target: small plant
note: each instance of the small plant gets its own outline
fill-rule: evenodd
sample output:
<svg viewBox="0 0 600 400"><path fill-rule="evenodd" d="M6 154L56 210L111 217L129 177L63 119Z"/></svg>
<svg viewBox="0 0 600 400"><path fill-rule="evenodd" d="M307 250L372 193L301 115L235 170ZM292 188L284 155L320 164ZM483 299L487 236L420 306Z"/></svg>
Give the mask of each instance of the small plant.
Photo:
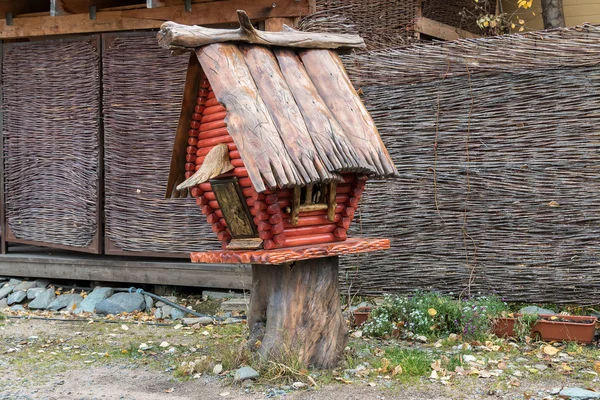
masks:
<svg viewBox="0 0 600 400"><path fill-rule="evenodd" d="M525 314L520 317L516 319L514 330L517 337L519 341L525 342L526 340L531 334L532 327L535 325L540 318L538 314L532 313L534 314Z"/></svg>
<svg viewBox="0 0 600 400"><path fill-rule="evenodd" d="M393 334L394 330L404 329L414 334L435 337L452 334L458 334L468 338L480 338L488 332L491 326L491 318L506 310L508 306L496 296L473 298L465 300L456 300L448 296L433 292L418 292L411 296L386 296L382 305L372 310L369 319L363 326L363 332L368 335L376 337L381 337Z"/></svg>

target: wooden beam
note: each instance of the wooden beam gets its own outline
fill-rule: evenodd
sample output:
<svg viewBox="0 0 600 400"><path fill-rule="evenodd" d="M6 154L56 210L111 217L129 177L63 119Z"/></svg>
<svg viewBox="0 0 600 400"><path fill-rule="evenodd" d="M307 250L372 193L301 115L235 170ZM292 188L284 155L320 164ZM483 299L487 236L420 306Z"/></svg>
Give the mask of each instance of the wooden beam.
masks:
<svg viewBox="0 0 600 400"><path fill-rule="evenodd" d="M50 4L49 0L32 0L28 1L18 0L13 0L9 1L0 1L0 17L4 18L6 13L10 12L14 16L22 14L44 12L48 12L50 9Z"/></svg>
<svg viewBox="0 0 600 400"><path fill-rule="evenodd" d="M233 0L218 1L218 7L213 2L194 4L191 12L187 12L180 6L170 6L148 9L139 9L115 11L98 11L95 20L90 20L89 14L76 14L53 17L43 16L13 19L13 25L8 26L5 19L0 19L0 39L40 36L98 32L121 31L158 28L166 21L172 21L183 24L213 25L233 23L238 21L236 11L241 9L246 11L251 19L257 21L272 17L294 17L308 14L308 0L280 0L275 3L271 1Z"/></svg>
<svg viewBox="0 0 600 400"><path fill-rule="evenodd" d="M462 29L441 23L425 17L415 19L415 31L435 38L448 41L451 40L455 40L465 38L479 38L481 36Z"/></svg>
<svg viewBox="0 0 600 400"><path fill-rule="evenodd" d="M185 0L146 0L146 8L155 8L169 6L185 6ZM222 1L224 0L192 0L192 4L209 2Z"/></svg>

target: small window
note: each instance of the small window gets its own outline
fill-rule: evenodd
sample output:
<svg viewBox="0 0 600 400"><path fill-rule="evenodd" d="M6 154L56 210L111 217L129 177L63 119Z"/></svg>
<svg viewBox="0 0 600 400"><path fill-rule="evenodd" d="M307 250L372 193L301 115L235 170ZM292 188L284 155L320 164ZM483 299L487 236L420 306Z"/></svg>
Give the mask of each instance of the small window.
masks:
<svg viewBox="0 0 600 400"><path fill-rule="evenodd" d="M291 213L291 225L297 225L300 213L324 210L327 210L328 220L333 221L335 217L336 197L336 183L334 182L323 184L315 184L302 187L294 187L293 201Z"/></svg>

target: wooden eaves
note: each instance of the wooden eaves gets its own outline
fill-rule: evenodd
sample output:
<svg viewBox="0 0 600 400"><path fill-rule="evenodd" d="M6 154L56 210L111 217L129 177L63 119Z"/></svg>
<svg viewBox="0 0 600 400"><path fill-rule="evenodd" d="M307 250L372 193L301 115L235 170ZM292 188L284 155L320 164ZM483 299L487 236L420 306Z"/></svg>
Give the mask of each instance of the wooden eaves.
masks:
<svg viewBox="0 0 600 400"><path fill-rule="evenodd" d="M245 9L252 21L260 21L271 18L296 17L309 14L311 10L311 0L279 0L275 2L260 0L191 0L191 9L187 10L184 0L89 0L0 0L0 29L0 39L20 38L42 36L148 29L158 29L166 20L189 25L227 25L237 21L236 9Z"/></svg>

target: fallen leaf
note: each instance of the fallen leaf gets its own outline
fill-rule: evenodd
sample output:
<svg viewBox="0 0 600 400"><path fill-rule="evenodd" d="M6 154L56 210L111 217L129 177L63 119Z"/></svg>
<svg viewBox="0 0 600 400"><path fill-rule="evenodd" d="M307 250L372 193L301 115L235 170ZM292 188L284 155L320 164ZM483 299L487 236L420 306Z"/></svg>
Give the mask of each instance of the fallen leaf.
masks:
<svg viewBox="0 0 600 400"><path fill-rule="evenodd" d="M563 363L562 366L563 372L571 372L573 370L567 363ZM596 368L596 365L593 366ZM597 361L595 364L598 363Z"/></svg>
<svg viewBox="0 0 600 400"><path fill-rule="evenodd" d="M489 371L485 370L481 370L478 375L481 378L490 378L492 375Z"/></svg>
<svg viewBox="0 0 600 400"><path fill-rule="evenodd" d="M381 361L381 365L380 372L386 373L388 370L390 363L390 361L386 358L382 358Z"/></svg>
<svg viewBox="0 0 600 400"><path fill-rule="evenodd" d="M358 338L362 337L363 332L360 330L356 330L358 331L354 331L351 335L353 337Z"/></svg>
<svg viewBox="0 0 600 400"><path fill-rule="evenodd" d="M436 360L430 365L433 371L439 371L441 368L441 360L439 359L437 360Z"/></svg>
<svg viewBox="0 0 600 400"><path fill-rule="evenodd" d="M600 374L600 361L595 361L594 364L594 369L596 372Z"/></svg>
<svg viewBox="0 0 600 400"><path fill-rule="evenodd" d="M431 372L430 379L439 379L439 377L436 371L434 370Z"/></svg>
<svg viewBox="0 0 600 400"><path fill-rule="evenodd" d="M341 377L336 377L335 380L339 381L346 384L350 384L354 381L348 380L346 380Z"/></svg>
<svg viewBox="0 0 600 400"><path fill-rule="evenodd" d="M165 390L164 389L164 393L170 393L174 392L175 389L173 387Z"/></svg>
<svg viewBox="0 0 600 400"><path fill-rule="evenodd" d="M428 314L433 317L434 316L438 313L437 312L434 308L429 308L428 310Z"/></svg>
<svg viewBox="0 0 600 400"><path fill-rule="evenodd" d="M375 387L376 385L377 384L373 382L369 382L368 385L372 387Z"/></svg>
<svg viewBox="0 0 600 400"><path fill-rule="evenodd" d="M121 329L125 331L129 330L129 327L127 325L123 324L121 325Z"/></svg>
<svg viewBox="0 0 600 400"><path fill-rule="evenodd" d="M555 347L550 345L545 345L542 349L545 354L552 356L557 354L560 350Z"/></svg>
<svg viewBox="0 0 600 400"><path fill-rule="evenodd" d="M401 365L397 365L392 372L392 376L395 376L403 373L403 370Z"/></svg>

